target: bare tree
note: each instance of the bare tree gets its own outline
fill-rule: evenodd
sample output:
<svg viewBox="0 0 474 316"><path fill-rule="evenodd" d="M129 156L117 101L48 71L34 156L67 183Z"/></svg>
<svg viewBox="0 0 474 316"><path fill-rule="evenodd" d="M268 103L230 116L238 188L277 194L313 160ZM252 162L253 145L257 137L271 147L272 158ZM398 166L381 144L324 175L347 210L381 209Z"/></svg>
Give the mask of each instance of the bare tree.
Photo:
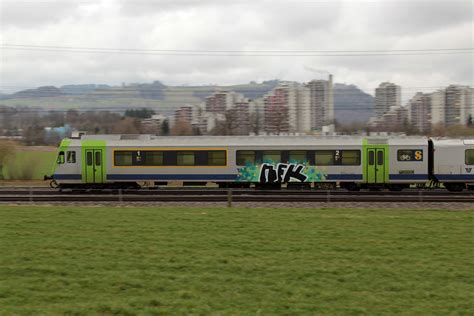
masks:
<svg viewBox="0 0 474 316"><path fill-rule="evenodd" d="M193 131L192 127L189 122L181 120L180 120L175 123L170 132L172 136L189 136L193 135Z"/></svg>
<svg viewBox="0 0 474 316"><path fill-rule="evenodd" d="M4 179L3 170L5 168L3 168L7 161L14 155L15 151L15 146L13 142L7 141L0 141L0 179Z"/></svg>

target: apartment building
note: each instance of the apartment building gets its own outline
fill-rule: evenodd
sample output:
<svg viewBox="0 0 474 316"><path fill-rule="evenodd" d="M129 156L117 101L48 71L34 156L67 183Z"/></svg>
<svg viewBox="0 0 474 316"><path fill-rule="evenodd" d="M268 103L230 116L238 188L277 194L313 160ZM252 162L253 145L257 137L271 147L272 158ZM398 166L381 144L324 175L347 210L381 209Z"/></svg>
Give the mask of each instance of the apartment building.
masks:
<svg viewBox="0 0 474 316"><path fill-rule="evenodd" d="M379 85L379 87L375 89L375 113L377 117L382 117L386 113L393 107L397 107L401 106L401 87L393 83L388 82L384 82Z"/></svg>
<svg viewBox="0 0 474 316"><path fill-rule="evenodd" d="M451 85L446 88L444 93L445 99L445 125L448 126L460 124L461 125L467 125L469 120L473 117L474 112L473 105L473 88L467 86L455 85Z"/></svg>
<svg viewBox="0 0 474 316"><path fill-rule="evenodd" d="M167 117L161 114L155 114L157 115L152 115L151 118L143 119L140 121L141 129L142 133L153 134L160 134L163 122L167 119Z"/></svg>
<svg viewBox="0 0 474 316"><path fill-rule="evenodd" d="M431 129L432 120L431 119L431 98L430 94L426 94L421 92L417 92L412 98L409 102L408 107L408 114L409 120L414 128L420 132L424 134L429 133Z"/></svg>
<svg viewBox="0 0 474 316"><path fill-rule="evenodd" d="M227 110L232 108L234 104L238 102L243 102L247 100L242 94L232 91L219 91L206 98L205 104L205 108L206 112L213 113L223 113Z"/></svg>
<svg viewBox="0 0 474 316"><path fill-rule="evenodd" d="M176 125L179 121L180 122L191 124L193 119L193 106L183 106L175 110L174 117L174 122Z"/></svg>
<svg viewBox="0 0 474 316"><path fill-rule="evenodd" d="M399 106L391 106L389 110L380 117L372 117L369 122L368 125L373 129L380 131L393 132L402 130L405 123L408 119L408 115L409 111L408 111L407 107Z"/></svg>
<svg viewBox="0 0 474 316"><path fill-rule="evenodd" d="M320 130L324 125L334 124L334 107L333 84L333 76L330 74L328 80L313 80L307 83L306 86L309 90L309 103L310 119L311 129L316 129Z"/></svg>
<svg viewBox="0 0 474 316"><path fill-rule="evenodd" d="M287 99L288 91L285 87L277 87L269 94L264 97L264 131L268 134L278 134L287 133L290 131L289 120L289 110L288 103Z"/></svg>

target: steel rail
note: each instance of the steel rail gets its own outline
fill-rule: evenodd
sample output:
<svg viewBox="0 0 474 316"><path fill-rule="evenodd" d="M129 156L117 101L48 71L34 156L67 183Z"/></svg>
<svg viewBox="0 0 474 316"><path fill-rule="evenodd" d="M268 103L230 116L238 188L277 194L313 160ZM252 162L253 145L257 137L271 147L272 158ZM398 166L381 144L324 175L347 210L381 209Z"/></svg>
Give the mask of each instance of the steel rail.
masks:
<svg viewBox="0 0 474 316"><path fill-rule="evenodd" d="M229 189L206 188L166 188L133 190L104 189L76 190L67 190L59 191L55 189L43 188L23 188L0 188L0 196L7 196L11 195L18 196L47 196L58 195L62 196L77 195L89 195L104 196L115 195L160 196L166 195L185 196L198 196L202 195L225 196L229 193ZM291 190L287 189L275 190L239 189L231 189L232 195L237 196L241 195L252 196L264 196L268 195L273 196L325 196L329 195L334 196L388 196L400 198L402 196L441 196L470 196L474 197L474 190L465 190L461 192L452 192L442 189L430 189L424 190L408 189L401 191L390 191L386 190L374 191L369 190L355 191L347 191L343 189L337 190Z"/></svg>
<svg viewBox="0 0 474 316"><path fill-rule="evenodd" d="M453 202L474 203L474 195L443 194L433 195L427 195L419 194L415 195L371 194L361 194L357 195L351 194L340 195L335 195L328 192L325 194L289 195L282 192L274 192L263 195L242 194L238 195L234 195L232 191L228 191L226 195L220 194L199 194L193 195L171 194L152 195L130 194L110 194L106 195L88 194L62 194L42 195L28 194L6 195L0 194L0 202L6 202L10 203L14 202L21 203L58 202L62 203L81 202L92 202L96 203L111 202L117 203L132 202L141 202L145 203L154 202L228 202L266 202L274 202L394 202L399 203L412 202Z"/></svg>

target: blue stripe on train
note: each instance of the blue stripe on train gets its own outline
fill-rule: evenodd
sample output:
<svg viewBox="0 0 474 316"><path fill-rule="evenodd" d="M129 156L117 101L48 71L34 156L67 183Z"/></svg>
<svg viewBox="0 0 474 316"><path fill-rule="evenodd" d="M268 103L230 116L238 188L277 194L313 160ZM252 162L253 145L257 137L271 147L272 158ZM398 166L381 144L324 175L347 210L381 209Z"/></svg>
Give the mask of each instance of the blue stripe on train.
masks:
<svg viewBox="0 0 474 316"><path fill-rule="evenodd" d="M363 179L363 175L361 174L328 174L326 178L328 180L361 180Z"/></svg>
<svg viewBox="0 0 474 316"><path fill-rule="evenodd" d="M229 180L231 181L236 180L236 175L228 174L109 174L107 176L107 180L134 180L138 181L143 180L194 180ZM389 180L428 180L428 176L425 174L389 174ZM474 180L474 174L470 175L466 174L461 175L451 174L442 175L438 174L436 176L438 180L442 181L453 180ZM362 180L362 174L327 174L327 180ZM53 178L57 180L81 180L82 178L81 174L54 174Z"/></svg>
<svg viewBox="0 0 474 316"><path fill-rule="evenodd" d="M428 180L428 175L426 174L390 174L389 177L390 180Z"/></svg>
<svg viewBox="0 0 474 316"><path fill-rule="evenodd" d="M58 180L81 180L82 178L81 174L54 174L52 177L53 179Z"/></svg>
<svg viewBox="0 0 474 316"><path fill-rule="evenodd" d="M107 180L203 180L236 180L237 175L229 174L111 174L107 176ZM362 180L362 174L327 174L327 180Z"/></svg>
<svg viewBox="0 0 474 316"><path fill-rule="evenodd" d="M107 180L203 180L235 180L237 175L229 174L111 174L107 176Z"/></svg>
<svg viewBox="0 0 474 316"><path fill-rule="evenodd" d="M473 180L474 182L474 174L435 174L434 176L439 180L441 181L446 180Z"/></svg>

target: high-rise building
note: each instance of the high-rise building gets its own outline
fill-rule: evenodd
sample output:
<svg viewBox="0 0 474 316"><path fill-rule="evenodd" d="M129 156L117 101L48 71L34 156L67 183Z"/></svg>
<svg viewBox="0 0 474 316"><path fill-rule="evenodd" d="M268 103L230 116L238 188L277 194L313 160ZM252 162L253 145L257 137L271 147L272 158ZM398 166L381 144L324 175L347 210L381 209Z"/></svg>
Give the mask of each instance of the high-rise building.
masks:
<svg viewBox="0 0 474 316"><path fill-rule="evenodd" d="M238 102L242 102L246 100L242 94L231 91L217 91L213 95L206 98L206 104L205 108L206 112L213 113L223 113L227 110L232 108L234 104Z"/></svg>
<svg viewBox="0 0 474 316"><path fill-rule="evenodd" d="M406 120L408 120L409 112L407 108L402 106L392 106L389 110L380 117L372 117L368 123L370 127L378 131L391 132L398 132L402 130Z"/></svg>
<svg viewBox="0 0 474 316"><path fill-rule="evenodd" d="M264 131L270 134L274 134L289 133L289 110L287 100L287 96L288 92L285 87L278 87L274 89L273 88L272 92L264 97Z"/></svg>
<svg viewBox="0 0 474 316"><path fill-rule="evenodd" d="M250 131L250 121L249 102L237 102L236 104L235 102L233 109L232 108L233 113L232 117L235 121L235 129L233 132L234 135L248 135Z"/></svg>
<svg viewBox="0 0 474 316"><path fill-rule="evenodd" d="M445 124L445 106L446 108L445 99L446 99L444 90L440 89L440 90L430 93L430 99L431 121L431 127L439 125L444 126Z"/></svg>
<svg viewBox="0 0 474 316"><path fill-rule="evenodd" d="M310 103L310 89L303 85L293 82L284 82L274 89L268 94L264 96L264 131L268 133L308 133L311 129L311 113L309 105Z"/></svg>
<svg viewBox="0 0 474 316"><path fill-rule="evenodd" d="M293 82L286 82L288 83L283 83L278 87L285 90L285 101L288 108L288 117L289 133L308 133L311 129L311 122L310 99L310 89L303 85Z"/></svg>
<svg viewBox="0 0 474 316"><path fill-rule="evenodd" d="M174 118L175 124L179 122L190 124L192 123L193 117L193 107L191 106L183 106L175 110L175 113Z"/></svg>
<svg viewBox="0 0 474 316"><path fill-rule="evenodd" d="M375 113L378 118L382 116L389 111L391 107L396 106L401 106L401 87L395 84L388 82L384 82L379 85L379 87L375 89Z"/></svg>
<svg viewBox="0 0 474 316"><path fill-rule="evenodd" d="M415 128L420 132L424 134L429 133L431 129L431 98L429 94L418 92L412 98L409 102L408 108L409 114L409 118L412 125Z"/></svg>
<svg viewBox="0 0 474 316"><path fill-rule="evenodd" d="M463 125L467 125L469 120L473 117L473 89L467 86L455 85L449 85L445 90L445 122L446 126L449 126L458 124Z"/></svg>
<svg viewBox="0 0 474 316"><path fill-rule="evenodd" d="M155 114L157 115L152 115L151 117L146 119L142 119L140 123L141 125L141 131L142 133L151 134L160 134L163 122L168 118L161 114Z"/></svg>
<svg viewBox="0 0 474 316"><path fill-rule="evenodd" d="M264 132L264 115L265 103L263 98L259 98L259 99L249 101L249 109L250 129L250 133L255 135L259 135L260 133Z"/></svg>
<svg viewBox="0 0 474 316"><path fill-rule="evenodd" d="M309 103L311 122L311 129L321 129L325 125L334 124L334 108L333 85L333 78L330 74L328 80L313 80L307 83L306 86L309 90Z"/></svg>

